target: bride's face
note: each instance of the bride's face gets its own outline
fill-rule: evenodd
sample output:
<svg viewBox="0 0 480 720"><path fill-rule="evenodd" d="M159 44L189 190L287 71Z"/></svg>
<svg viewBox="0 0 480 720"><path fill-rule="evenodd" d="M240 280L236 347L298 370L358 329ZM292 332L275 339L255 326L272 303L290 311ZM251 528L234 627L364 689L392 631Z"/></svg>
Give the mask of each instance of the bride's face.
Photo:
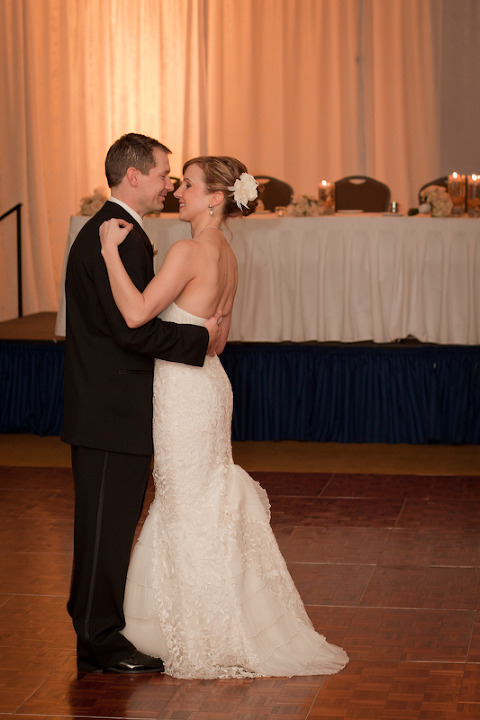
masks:
<svg viewBox="0 0 480 720"><path fill-rule="evenodd" d="M206 188L203 170L198 164L193 164L188 166L183 180L178 189L174 192L174 196L179 200L179 219L186 222L191 222L203 216L208 216L208 207L212 200L213 194L207 193Z"/></svg>

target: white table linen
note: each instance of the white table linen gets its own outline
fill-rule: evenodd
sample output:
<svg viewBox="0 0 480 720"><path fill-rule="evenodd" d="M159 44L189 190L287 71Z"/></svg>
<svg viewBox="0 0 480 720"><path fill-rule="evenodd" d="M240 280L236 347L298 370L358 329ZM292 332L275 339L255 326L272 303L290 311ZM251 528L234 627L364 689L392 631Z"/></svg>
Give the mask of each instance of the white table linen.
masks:
<svg viewBox="0 0 480 720"><path fill-rule="evenodd" d="M360 215L290 218L262 215L230 220L227 233L238 260L239 282L229 340L242 342L371 341L386 343L411 336L428 343L480 345L480 222L472 218L444 218ZM144 218L144 228L158 251L154 261L157 269L171 244L182 237L189 237L189 227L174 215L166 215L160 218ZM79 230L89 218L77 216L71 218L63 269L62 288L69 250ZM62 291L55 332L59 336L65 335L65 299Z"/></svg>

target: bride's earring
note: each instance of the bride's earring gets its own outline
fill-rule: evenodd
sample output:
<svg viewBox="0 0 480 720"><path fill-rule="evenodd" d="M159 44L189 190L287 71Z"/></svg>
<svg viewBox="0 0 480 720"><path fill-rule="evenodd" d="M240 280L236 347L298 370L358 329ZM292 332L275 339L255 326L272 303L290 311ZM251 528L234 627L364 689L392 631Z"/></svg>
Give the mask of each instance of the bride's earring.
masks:
<svg viewBox="0 0 480 720"><path fill-rule="evenodd" d="M213 216L213 206L211 205L208 206L209 211L209 215L212 216Z"/></svg>

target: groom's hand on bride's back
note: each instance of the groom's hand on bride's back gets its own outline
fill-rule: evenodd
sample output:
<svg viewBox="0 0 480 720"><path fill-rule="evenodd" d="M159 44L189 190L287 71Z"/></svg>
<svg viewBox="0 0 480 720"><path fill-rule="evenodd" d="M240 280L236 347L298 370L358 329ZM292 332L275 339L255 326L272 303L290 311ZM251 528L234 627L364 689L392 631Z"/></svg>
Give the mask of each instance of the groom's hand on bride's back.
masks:
<svg viewBox="0 0 480 720"><path fill-rule="evenodd" d="M220 325L222 321L222 310L218 310L215 314L205 322L204 326L207 330L209 334L209 343L207 349L207 355L214 356L216 353L216 347L218 342L220 338Z"/></svg>

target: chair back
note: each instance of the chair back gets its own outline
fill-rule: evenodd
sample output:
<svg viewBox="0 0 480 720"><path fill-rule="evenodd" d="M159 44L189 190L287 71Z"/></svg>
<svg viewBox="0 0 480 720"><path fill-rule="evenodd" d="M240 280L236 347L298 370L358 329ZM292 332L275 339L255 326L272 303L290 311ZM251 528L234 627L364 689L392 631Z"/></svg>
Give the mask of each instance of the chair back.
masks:
<svg viewBox="0 0 480 720"><path fill-rule="evenodd" d="M421 202L421 194L424 189L432 185L436 185L438 186L445 187L448 191L448 176L443 176L435 180L428 182L421 186L418 192L418 203L420 206Z"/></svg>
<svg viewBox="0 0 480 720"><path fill-rule="evenodd" d="M357 175L355 176L348 176L335 182L335 207L336 211L343 210L362 210L366 212L386 212L389 208L391 193L389 187L385 184L373 178L366 176Z"/></svg>
<svg viewBox="0 0 480 720"><path fill-rule="evenodd" d="M275 207L280 206L287 206L291 202L293 195L293 188L287 183L274 177L263 175L254 175L259 184L259 197L262 202L265 209L271 212L275 212Z"/></svg>
<svg viewBox="0 0 480 720"><path fill-rule="evenodd" d="M164 205L162 212L167 213L178 213L179 209L179 205L178 200L174 197L173 193L177 190L181 182L181 180L177 177L171 176L170 178L174 186L173 191L168 193L165 200Z"/></svg>

